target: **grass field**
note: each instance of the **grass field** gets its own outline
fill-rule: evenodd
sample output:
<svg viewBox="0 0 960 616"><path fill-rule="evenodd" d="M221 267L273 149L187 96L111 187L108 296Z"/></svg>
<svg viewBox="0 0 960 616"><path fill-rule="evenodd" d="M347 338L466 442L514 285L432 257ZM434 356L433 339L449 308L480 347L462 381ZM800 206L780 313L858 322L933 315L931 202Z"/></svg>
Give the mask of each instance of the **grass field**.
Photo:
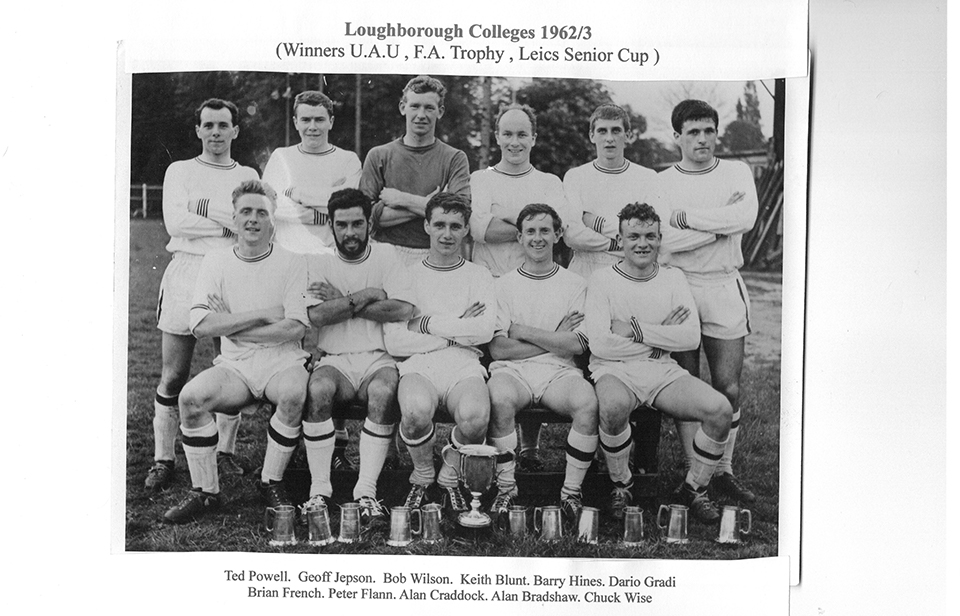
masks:
<svg viewBox="0 0 960 616"><path fill-rule="evenodd" d="M734 463L736 471L756 492L759 500L751 506L754 530L739 547L715 544L715 529L690 521L690 543L680 547L665 544L654 524L657 500L644 502L647 539L641 548L624 548L618 540L623 531L607 516L601 518L601 544L591 547L568 539L550 544L530 539L520 541L488 531L463 531L448 523L443 529L446 540L433 546L415 544L402 549L386 546L386 529L375 527L357 544L335 544L319 550L330 553L414 553L421 554L609 558L720 559L763 557L777 555L778 526L780 385L780 280L778 275L744 273L752 299L754 334L747 338L747 357L742 380L742 421ZM268 546L254 477L221 484L224 503L220 513L184 526L165 526L160 519L165 510L178 502L190 485L182 450L177 446L177 478L172 488L156 495L143 491L143 479L153 457L152 417L154 392L160 376L160 334L155 325L156 293L170 255L163 249L168 239L160 220L131 220L128 358L126 500L125 546L129 551L175 551L316 552L305 544L283 549ZM664 419L660 450L659 494L665 498L681 481L682 454L671 419ZM244 417L238 440L238 456L254 467L262 460L268 416ZM562 451L567 425L546 426L542 443L551 468L562 468ZM207 339L198 343L193 365L193 374L210 365L213 358L212 343ZM333 494L337 504L351 499L350 490L344 487ZM404 486L381 486L381 496L402 493ZM330 510L336 534L337 508ZM359 430L359 422L351 422L351 433ZM385 505L398 504L388 496ZM355 442L349 453L355 456Z"/></svg>

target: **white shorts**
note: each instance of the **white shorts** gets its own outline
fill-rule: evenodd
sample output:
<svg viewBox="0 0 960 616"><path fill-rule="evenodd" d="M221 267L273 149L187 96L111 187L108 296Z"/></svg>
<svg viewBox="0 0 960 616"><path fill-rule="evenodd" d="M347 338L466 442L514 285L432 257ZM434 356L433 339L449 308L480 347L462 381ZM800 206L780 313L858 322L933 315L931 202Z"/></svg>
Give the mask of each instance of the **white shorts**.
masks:
<svg viewBox="0 0 960 616"><path fill-rule="evenodd" d="M475 377L484 380L487 374L475 352L467 349L456 347L449 347L436 351L414 355L398 364L399 376L402 378L409 374L417 374L427 379L435 388L440 396L440 402L445 408L448 395L455 386L466 379Z"/></svg>
<svg viewBox="0 0 960 616"><path fill-rule="evenodd" d="M369 352L348 353L332 355L324 355L314 366L314 373L319 367L329 366L341 373L351 384L355 392L358 392L363 382L379 370L383 368L396 368L396 362L393 357L383 351L371 351Z"/></svg>
<svg viewBox="0 0 960 616"><path fill-rule="evenodd" d="M622 260L622 256L603 251L574 251L568 270L587 279L596 271L605 267L609 267L617 263Z"/></svg>
<svg viewBox="0 0 960 616"><path fill-rule="evenodd" d="M158 328L164 332L177 335L192 336L189 326L189 313L194 297L194 290L203 256L179 251L173 253L172 258L164 272L160 287L157 308Z"/></svg>
<svg viewBox="0 0 960 616"><path fill-rule="evenodd" d="M299 349L293 349L288 346L262 348L242 359L230 360L220 355L212 362L216 366L221 366L236 374L245 384L256 399L263 399L266 386L274 376L292 367L299 367L306 372L305 359L309 357L308 353Z"/></svg>
<svg viewBox="0 0 960 616"><path fill-rule="evenodd" d="M659 393L666 387L683 376L690 375L687 371L679 366L674 360L664 361L639 360L633 361L607 361L598 359L591 362L590 368L592 378L596 384L602 376L609 375L615 377L626 385L635 395L640 405L654 407L654 401Z"/></svg>
<svg viewBox="0 0 960 616"><path fill-rule="evenodd" d="M724 340L733 340L745 337L752 331L750 319L750 303L746 287L739 273L735 272L721 277L707 277L688 274L687 278L700 316L702 335Z"/></svg>
<svg viewBox="0 0 960 616"><path fill-rule="evenodd" d="M491 364L489 369L491 376L499 373L511 376L524 385L531 397L531 403L535 405L539 404L545 391L554 383L564 378L572 376L583 378L582 372L578 369L567 366L534 362L496 361Z"/></svg>

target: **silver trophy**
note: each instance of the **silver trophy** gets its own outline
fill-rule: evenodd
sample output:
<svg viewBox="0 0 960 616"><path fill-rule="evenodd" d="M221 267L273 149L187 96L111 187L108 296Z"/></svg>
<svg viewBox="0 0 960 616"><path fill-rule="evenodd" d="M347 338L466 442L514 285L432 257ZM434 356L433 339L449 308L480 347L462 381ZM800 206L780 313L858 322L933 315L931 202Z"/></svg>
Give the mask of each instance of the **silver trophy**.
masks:
<svg viewBox="0 0 960 616"><path fill-rule="evenodd" d="M457 452L460 456L458 468L460 479L472 495L471 510L460 514L458 518L460 525L470 528L481 528L490 526L492 521L489 515L480 511L480 496L489 489L493 482L496 472L497 450L494 446L475 444L461 446Z"/></svg>

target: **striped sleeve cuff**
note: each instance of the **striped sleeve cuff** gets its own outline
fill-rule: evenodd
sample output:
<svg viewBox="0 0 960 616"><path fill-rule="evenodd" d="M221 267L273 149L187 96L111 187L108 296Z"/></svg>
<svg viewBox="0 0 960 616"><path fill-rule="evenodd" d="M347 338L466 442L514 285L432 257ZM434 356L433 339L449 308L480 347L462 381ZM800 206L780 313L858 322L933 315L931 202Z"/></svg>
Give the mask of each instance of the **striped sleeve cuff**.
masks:
<svg viewBox="0 0 960 616"><path fill-rule="evenodd" d="M602 233L602 229L605 223L605 219L603 217L597 216L593 226L593 230L598 233Z"/></svg>
<svg viewBox="0 0 960 616"><path fill-rule="evenodd" d="M293 188L286 188L283 193L285 197L292 199L292 192Z"/></svg>
<svg viewBox="0 0 960 616"><path fill-rule="evenodd" d="M682 230L689 228L687 221L686 214L683 210L675 210L672 215L673 222L675 227Z"/></svg>
<svg viewBox="0 0 960 616"><path fill-rule="evenodd" d="M610 240L610 244L608 248L608 251L618 251L622 250L622 246L621 246L616 238Z"/></svg>
<svg viewBox="0 0 960 616"><path fill-rule="evenodd" d="M586 353L589 349L589 341L586 335L579 331L576 331L575 333L580 344L581 345L582 353Z"/></svg>
<svg viewBox="0 0 960 616"><path fill-rule="evenodd" d="M633 338L634 342L641 343L643 342L643 335L638 322L635 317L631 317L630 322L631 326L633 330Z"/></svg>
<svg viewBox="0 0 960 616"><path fill-rule="evenodd" d="M204 217L208 217L209 211L209 206L210 200L206 198L202 198L197 200L197 215Z"/></svg>
<svg viewBox="0 0 960 616"><path fill-rule="evenodd" d="M227 238L231 238L235 237L236 234L230 229L224 226L222 234L222 237Z"/></svg>
<svg viewBox="0 0 960 616"><path fill-rule="evenodd" d="M425 334L430 334L428 327L430 316L423 316L419 318L419 326L418 326L420 333Z"/></svg>

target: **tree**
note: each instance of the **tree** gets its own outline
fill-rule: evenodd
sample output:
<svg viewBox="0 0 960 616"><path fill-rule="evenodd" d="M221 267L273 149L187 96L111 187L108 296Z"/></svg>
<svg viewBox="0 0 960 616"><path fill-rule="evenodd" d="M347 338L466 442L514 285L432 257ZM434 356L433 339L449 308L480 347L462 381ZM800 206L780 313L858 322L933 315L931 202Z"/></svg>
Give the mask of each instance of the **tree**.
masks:
<svg viewBox="0 0 960 616"><path fill-rule="evenodd" d="M755 82L749 81L745 83L743 99L738 99L736 106L737 119L726 126L720 143L722 151L731 152L749 151L766 148L766 141L761 130L760 121L761 117Z"/></svg>

